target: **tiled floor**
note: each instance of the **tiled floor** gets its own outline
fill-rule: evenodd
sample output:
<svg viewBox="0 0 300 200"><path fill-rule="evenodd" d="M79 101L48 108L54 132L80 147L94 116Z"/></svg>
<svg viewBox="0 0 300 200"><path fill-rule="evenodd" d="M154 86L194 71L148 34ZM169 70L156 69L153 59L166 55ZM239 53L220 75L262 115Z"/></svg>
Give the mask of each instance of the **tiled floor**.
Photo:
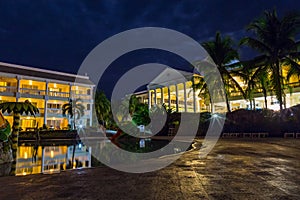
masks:
<svg viewBox="0 0 300 200"><path fill-rule="evenodd" d="M33 175L22 177L4 177L0 178L0 199L223 199L296 199L300 199L300 139L263 139L259 140L241 139L221 139L217 144L211 153L204 159L199 159L198 155L199 153L198 149L193 150L186 153L173 164L159 171L141 174L131 174L117 171L106 167L102 167L93 169L69 171L53 175ZM202 140L198 139L196 145L199 149Z"/></svg>

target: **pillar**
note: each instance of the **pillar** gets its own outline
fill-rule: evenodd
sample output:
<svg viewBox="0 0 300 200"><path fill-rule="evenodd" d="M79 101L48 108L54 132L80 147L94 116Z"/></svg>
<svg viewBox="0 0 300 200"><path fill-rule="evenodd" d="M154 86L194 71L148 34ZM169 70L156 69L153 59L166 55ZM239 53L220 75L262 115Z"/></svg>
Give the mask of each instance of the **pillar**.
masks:
<svg viewBox="0 0 300 200"><path fill-rule="evenodd" d="M186 86L186 82L183 83L184 89L184 111L187 112L187 99Z"/></svg>

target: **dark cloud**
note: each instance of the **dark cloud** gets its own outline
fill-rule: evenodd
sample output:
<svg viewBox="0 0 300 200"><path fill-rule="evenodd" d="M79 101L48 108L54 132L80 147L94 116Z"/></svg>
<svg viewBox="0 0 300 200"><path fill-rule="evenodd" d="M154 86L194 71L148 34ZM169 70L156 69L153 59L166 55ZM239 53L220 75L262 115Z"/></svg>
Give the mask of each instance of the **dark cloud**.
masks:
<svg viewBox="0 0 300 200"><path fill-rule="evenodd" d="M284 1L276 0L270 1L230 0L226 1L220 0L170 0L166 1L156 0L119 0L85 1L61 0L37 1L25 0L19 1L12 0L8 1L0 1L0 61L15 63L75 73L86 55L98 44L107 38L122 31L133 28L148 26L153 26L169 28L182 32L201 42L211 39L218 30L238 40L246 34L244 27L252 20L257 17L266 9L272 9L276 7L280 15L292 9L300 7L298 1ZM123 65L130 67L132 58L123 60ZM139 61L148 56L139 55ZM157 56L152 56L152 59L157 61ZM164 58L158 60L167 60L168 56ZM242 51L242 56L246 56ZM147 57L147 61L152 60ZM118 73L116 69L113 73Z"/></svg>

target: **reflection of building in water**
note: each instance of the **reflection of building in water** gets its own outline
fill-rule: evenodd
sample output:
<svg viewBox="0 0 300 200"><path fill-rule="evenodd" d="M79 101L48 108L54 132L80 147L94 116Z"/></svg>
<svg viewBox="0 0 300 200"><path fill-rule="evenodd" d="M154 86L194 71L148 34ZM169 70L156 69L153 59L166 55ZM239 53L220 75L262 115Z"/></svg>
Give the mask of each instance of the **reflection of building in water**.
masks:
<svg viewBox="0 0 300 200"><path fill-rule="evenodd" d="M81 144L77 144L74 153L74 161L73 165L71 164L73 155L73 146L68 147L67 145L63 146L39 146L36 151L33 146L19 146L18 150L17 159L17 164L16 175L23 175L41 173L52 173L59 172L68 168L76 168L83 167L81 168L91 167L91 148L87 149L86 147Z"/></svg>

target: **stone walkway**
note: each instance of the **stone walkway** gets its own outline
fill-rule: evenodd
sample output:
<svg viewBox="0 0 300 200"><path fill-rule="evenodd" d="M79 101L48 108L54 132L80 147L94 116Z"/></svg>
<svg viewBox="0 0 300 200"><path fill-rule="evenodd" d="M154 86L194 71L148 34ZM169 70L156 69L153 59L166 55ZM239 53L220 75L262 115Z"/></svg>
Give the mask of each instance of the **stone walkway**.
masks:
<svg viewBox="0 0 300 200"><path fill-rule="evenodd" d="M221 139L206 159L198 159L199 152L195 149L184 154L181 158L171 165L161 170L154 172L142 174L132 174L120 172L106 167L82 170L74 170L52 175L33 175L21 177L0 177L0 199L22 199L26 200L37 199L113 199L186 199L190 200L197 199L264 199L300 199L300 140L273 139L247 140ZM200 146L201 140L197 139L197 146Z"/></svg>

